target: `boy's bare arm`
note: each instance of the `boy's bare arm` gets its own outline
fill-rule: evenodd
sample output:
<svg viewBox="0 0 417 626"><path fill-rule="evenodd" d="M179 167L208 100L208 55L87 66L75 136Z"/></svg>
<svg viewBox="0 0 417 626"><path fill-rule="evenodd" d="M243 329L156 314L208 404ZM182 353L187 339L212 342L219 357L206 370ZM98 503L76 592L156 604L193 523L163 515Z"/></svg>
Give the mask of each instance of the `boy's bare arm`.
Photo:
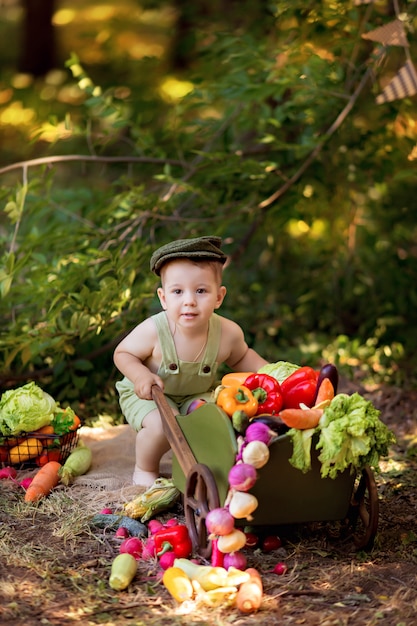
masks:
<svg viewBox="0 0 417 626"><path fill-rule="evenodd" d="M157 340L157 334L153 323L149 320L145 320L131 331L120 343L116 348L114 354L114 362L119 371L133 383L135 392L140 398L147 399L152 399L151 388L154 383L163 389L164 385L161 379L156 373L152 371L148 365L151 361Z"/></svg>
<svg viewBox="0 0 417 626"><path fill-rule="evenodd" d="M229 342L230 350L229 354L225 361L228 366L235 371L248 372L257 372L262 366L269 363L255 351L247 346L243 331L239 325L226 319L223 334Z"/></svg>
<svg viewBox="0 0 417 626"><path fill-rule="evenodd" d="M248 348L243 357L238 362L233 365L232 369L237 372L256 372L262 367L268 363L268 362L255 351L251 348Z"/></svg>

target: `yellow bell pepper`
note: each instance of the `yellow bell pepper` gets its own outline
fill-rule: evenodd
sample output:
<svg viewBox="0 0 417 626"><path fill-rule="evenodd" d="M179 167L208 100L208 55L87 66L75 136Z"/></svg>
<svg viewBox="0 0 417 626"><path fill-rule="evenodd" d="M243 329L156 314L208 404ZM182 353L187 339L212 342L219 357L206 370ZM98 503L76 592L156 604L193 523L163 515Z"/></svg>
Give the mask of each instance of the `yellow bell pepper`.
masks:
<svg viewBox="0 0 417 626"><path fill-rule="evenodd" d="M242 385L237 386L227 386L221 389L217 395L216 404L222 408L229 417L231 417L235 411L244 411L248 417L252 417L256 415L258 408L258 401L250 389Z"/></svg>

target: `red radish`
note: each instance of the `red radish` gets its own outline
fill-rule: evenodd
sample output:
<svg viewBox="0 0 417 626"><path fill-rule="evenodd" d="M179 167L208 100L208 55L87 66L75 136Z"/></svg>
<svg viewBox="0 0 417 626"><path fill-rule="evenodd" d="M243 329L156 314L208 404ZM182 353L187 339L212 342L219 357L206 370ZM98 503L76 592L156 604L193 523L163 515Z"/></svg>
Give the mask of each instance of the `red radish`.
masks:
<svg viewBox="0 0 417 626"><path fill-rule="evenodd" d="M132 555L136 560L140 560L143 551L143 547L142 543L140 539L136 537L131 537L124 540L120 546L119 551L121 553L128 553Z"/></svg>
<svg viewBox="0 0 417 626"><path fill-rule="evenodd" d="M153 559L156 555L155 539L152 536L147 538L143 545L142 558L146 560Z"/></svg>
<svg viewBox="0 0 417 626"><path fill-rule="evenodd" d="M0 470L0 479L15 479L17 475L17 472L15 468L11 467L8 466L1 469Z"/></svg>
<svg viewBox="0 0 417 626"><path fill-rule="evenodd" d="M288 570L288 568L286 564L282 562L278 562L274 567L272 572L278 575L284 575Z"/></svg>
<svg viewBox="0 0 417 626"><path fill-rule="evenodd" d="M163 525L165 528L169 528L173 526L175 526L179 524L179 522L177 518L170 518L170 519L163 524Z"/></svg>
<svg viewBox="0 0 417 626"><path fill-rule="evenodd" d="M108 508L103 508L100 512L100 514L113 514L112 509Z"/></svg>
<svg viewBox="0 0 417 626"><path fill-rule="evenodd" d="M233 531L234 527L235 520L228 510L224 507L219 507L214 509L213 509L207 514L205 522L208 533L215 536L217 535L221 536L223 535L227 535Z"/></svg>
<svg viewBox="0 0 417 626"><path fill-rule="evenodd" d="M160 567L164 570L168 569L168 568L173 566L176 558L175 553L172 551L168 551L161 555L160 559L159 560Z"/></svg>
<svg viewBox="0 0 417 626"><path fill-rule="evenodd" d="M247 560L245 555L239 551L235 551L237 552L228 553L224 555L224 567L227 571L231 566L237 569L244 570L247 568Z"/></svg>
<svg viewBox="0 0 417 626"><path fill-rule="evenodd" d="M270 536L265 537L263 541L262 542L262 551L267 552L271 552L280 548L282 544L281 540L278 536L274 535L270 535Z"/></svg>
<svg viewBox="0 0 417 626"><path fill-rule="evenodd" d="M153 535L164 527L164 525L161 521L154 519L153 519L149 521L148 525L148 529L151 535Z"/></svg>
<svg viewBox="0 0 417 626"><path fill-rule="evenodd" d="M246 547L250 548L254 548L258 545L259 541L259 537L254 533L250 532L245 532L246 538Z"/></svg>
<svg viewBox="0 0 417 626"><path fill-rule="evenodd" d="M26 490L30 485L32 483L33 477L25 477L27 478L23 478L19 483L19 486Z"/></svg>
<svg viewBox="0 0 417 626"><path fill-rule="evenodd" d="M127 528L121 526L116 530L115 535L115 537L120 538L126 539L126 538L130 537L130 534Z"/></svg>

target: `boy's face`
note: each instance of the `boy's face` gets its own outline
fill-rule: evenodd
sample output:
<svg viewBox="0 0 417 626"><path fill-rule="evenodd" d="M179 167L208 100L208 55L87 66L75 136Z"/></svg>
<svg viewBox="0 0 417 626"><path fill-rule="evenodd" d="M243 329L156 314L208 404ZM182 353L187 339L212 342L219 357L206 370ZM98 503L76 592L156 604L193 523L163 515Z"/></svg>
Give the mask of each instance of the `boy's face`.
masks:
<svg viewBox="0 0 417 626"><path fill-rule="evenodd" d="M161 275L162 286L157 291L162 307L166 310L170 318L177 324L192 326L206 323L215 309L220 307L226 294L226 288L219 284L218 275L215 269L210 264L202 263L196 263L186 259L178 259L168 263L162 268Z"/></svg>

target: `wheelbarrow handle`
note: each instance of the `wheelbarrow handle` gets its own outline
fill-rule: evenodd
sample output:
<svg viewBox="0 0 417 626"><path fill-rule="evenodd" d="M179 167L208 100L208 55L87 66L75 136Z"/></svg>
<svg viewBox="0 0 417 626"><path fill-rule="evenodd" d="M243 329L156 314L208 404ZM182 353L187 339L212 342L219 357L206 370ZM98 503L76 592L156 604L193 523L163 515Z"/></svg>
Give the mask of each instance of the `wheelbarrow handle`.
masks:
<svg viewBox="0 0 417 626"><path fill-rule="evenodd" d="M152 396L157 406L161 416L165 434L172 449L185 476L187 475L197 462L195 457L189 445L165 396L159 385L154 384L151 390Z"/></svg>

